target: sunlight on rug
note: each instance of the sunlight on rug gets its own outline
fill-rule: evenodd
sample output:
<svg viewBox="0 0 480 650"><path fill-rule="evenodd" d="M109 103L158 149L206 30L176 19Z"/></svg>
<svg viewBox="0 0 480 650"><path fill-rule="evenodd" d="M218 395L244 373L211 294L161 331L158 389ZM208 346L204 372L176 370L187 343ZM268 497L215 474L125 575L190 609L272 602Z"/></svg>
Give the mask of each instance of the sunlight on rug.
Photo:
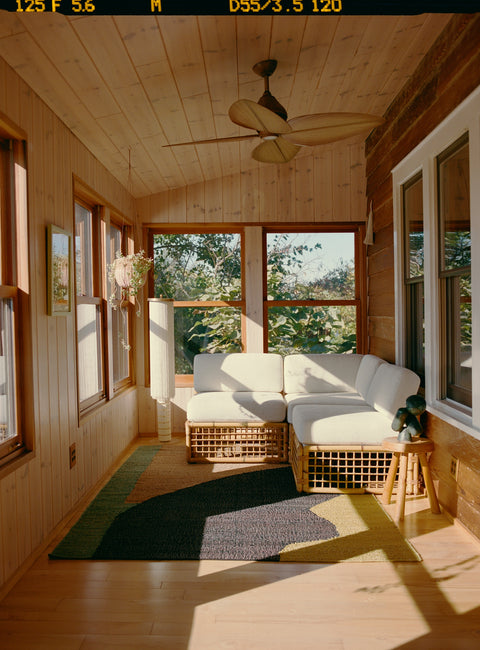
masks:
<svg viewBox="0 0 480 650"><path fill-rule="evenodd" d="M303 494L297 492L290 467L269 465L240 467L187 464L184 454L181 460L177 450L145 446L136 450L106 485L72 529L50 555L52 559L169 560L195 560L204 559L258 561L314 562L319 563L381 561L417 561L421 559L413 547L403 536L373 495ZM141 504L136 501L140 492L148 496Z"/></svg>

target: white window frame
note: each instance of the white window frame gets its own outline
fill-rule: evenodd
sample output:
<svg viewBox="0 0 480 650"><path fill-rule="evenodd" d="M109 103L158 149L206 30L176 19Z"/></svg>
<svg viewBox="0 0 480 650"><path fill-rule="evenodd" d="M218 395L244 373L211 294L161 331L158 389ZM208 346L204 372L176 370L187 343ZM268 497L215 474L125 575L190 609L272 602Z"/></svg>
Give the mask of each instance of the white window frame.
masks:
<svg viewBox="0 0 480 650"><path fill-rule="evenodd" d="M394 219L396 363L405 365L406 341L405 323L404 246L402 204L402 186L417 173L422 172L425 249L425 272L424 281L425 303L425 395L428 410L454 426L480 440L480 328L480 235L480 86L470 95L404 159L392 170ZM441 399L441 343L440 320L437 316L440 312L437 189L437 157L465 133L469 132L470 181L472 280L472 367L478 371L472 373L472 407L471 411L447 399Z"/></svg>

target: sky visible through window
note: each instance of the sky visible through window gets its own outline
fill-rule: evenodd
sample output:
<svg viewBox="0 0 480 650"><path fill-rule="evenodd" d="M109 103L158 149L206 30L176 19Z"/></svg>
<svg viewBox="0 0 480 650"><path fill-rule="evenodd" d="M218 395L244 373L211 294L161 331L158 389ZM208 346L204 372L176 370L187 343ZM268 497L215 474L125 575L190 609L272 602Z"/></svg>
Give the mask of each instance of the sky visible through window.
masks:
<svg viewBox="0 0 480 650"><path fill-rule="evenodd" d="M322 277L327 273L341 265L342 262L353 265L354 259L354 233L321 233L304 232L300 233L291 233L288 238L288 243L294 246L299 246L304 245L313 250L304 252L301 273L301 279L306 282ZM280 235L277 233L267 235L267 253L273 243L273 239ZM321 248L316 248L316 244L320 244Z"/></svg>

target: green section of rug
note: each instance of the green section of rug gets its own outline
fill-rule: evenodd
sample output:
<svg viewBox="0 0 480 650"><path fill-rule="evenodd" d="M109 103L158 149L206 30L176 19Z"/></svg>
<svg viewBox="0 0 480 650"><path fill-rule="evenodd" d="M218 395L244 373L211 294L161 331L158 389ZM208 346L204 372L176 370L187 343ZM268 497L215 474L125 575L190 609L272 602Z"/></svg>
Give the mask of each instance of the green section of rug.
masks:
<svg viewBox="0 0 480 650"><path fill-rule="evenodd" d="M153 446L138 449L123 465L87 509L78 522L49 556L56 559L161 560L195 560L204 559L227 560L310 562L329 563L348 561L419 561L420 557L372 495L318 494L299 494L296 490L290 466L261 470L220 478L151 498L137 505L125 502L142 472L149 464L157 450Z"/></svg>
<svg viewBox="0 0 480 650"><path fill-rule="evenodd" d="M105 533L117 515L133 506L125 501L134 488L138 480L159 450L161 446L143 446L136 449L101 490L66 536L50 554L51 559L90 559L100 543Z"/></svg>

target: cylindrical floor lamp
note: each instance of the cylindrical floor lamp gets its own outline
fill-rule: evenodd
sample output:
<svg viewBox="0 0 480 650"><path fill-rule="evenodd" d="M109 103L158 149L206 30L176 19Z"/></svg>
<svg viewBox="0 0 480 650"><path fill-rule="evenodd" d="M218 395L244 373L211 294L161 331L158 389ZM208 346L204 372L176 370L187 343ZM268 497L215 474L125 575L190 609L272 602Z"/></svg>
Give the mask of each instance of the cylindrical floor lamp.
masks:
<svg viewBox="0 0 480 650"><path fill-rule="evenodd" d="M150 354L150 389L152 398L156 400L156 408L157 434L160 441L169 441L171 437L171 401L175 393L175 369L174 346L174 317L173 300L167 299L149 299L149 332Z"/></svg>

